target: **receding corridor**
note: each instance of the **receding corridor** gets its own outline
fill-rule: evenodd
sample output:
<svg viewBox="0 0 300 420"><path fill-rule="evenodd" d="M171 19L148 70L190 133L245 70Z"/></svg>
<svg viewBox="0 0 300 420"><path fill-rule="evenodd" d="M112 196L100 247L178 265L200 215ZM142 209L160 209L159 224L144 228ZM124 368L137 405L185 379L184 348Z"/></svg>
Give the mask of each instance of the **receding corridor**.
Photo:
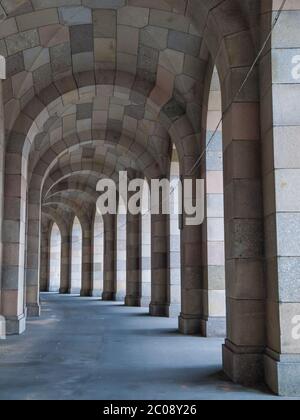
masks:
<svg viewBox="0 0 300 420"><path fill-rule="evenodd" d="M42 318L29 321L26 333L20 337L11 337L6 341L0 342L1 356L0 399L106 399L110 400L169 399L275 399L266 389L258 390L245 389L226 380L222 373L221 350L222 340L179 335L176 331L176 319L148 317L145 309L123 307L117 303L101 302L94 298L84 298L54 294L42 294Z"/></svg>

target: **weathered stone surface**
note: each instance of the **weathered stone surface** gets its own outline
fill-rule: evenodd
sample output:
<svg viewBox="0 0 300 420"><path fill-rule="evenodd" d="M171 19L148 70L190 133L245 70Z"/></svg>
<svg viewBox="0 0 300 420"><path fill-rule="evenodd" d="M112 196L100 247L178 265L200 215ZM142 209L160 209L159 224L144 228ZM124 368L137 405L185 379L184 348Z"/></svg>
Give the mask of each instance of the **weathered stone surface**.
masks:
<svg viewBox="0 0 300 420"><path fill-rule="evenodd" d="M71 59L70 48L69 44L59 44L61 45L55 46L50 48L50 53L52 68L54 72L61 72L67 69L71 66Z"/></svg>
<svg viewBox="0 0 300 420"><path fill-rule="evenodd" d="M200 49L200 41L199 37L194 36L180 32L173 31L169 31L168 42L168 48L174 49L196 57L199 55Z"/></svg>
<svg viewBox="0 0 300 420"><path fill-rule="evenodd" d="M27 70L33 71L44 65L48 64L50 61L49 50L45 48L37 47L30 49L24 51L24 59L26 71Z"/></svg>
<svg viewBox="0 0 300 420"><path fill-rule="evenodd" d="M97 38L115 38L116 34L116 28L117 18L116 11L112 10L96 10L93 12L93 16L94 36Z"/></svg>
<svg viewBox="0 0 300 420"><path fill-rule="evenodd" d="M7 61L6 65L7 67L7 76L9 77L14 75L25 70L23 55L22 53L18 53L8 58Z"/></svg>
<svg viewBox="0 0 300 420"><path fill-rule="evenodd" d="M75 25L79 25L88 24L92 23L92 14L90 9L85 7L62 7L60 8L59 9L59 13L60 23L66 25L72 26Z"/></svg>
<svg viewBox="0 0 300 420"><path fill-rule="evenodd" d="M39 42L38 32L35 30L32 30L24 32L15 34L7 38L6 41L8 53L9 55L14 54L21 51L38 46Z"/></svg>
<svg viewBox="0 0 300 420"><path fill-rule="evenodd" d="M86 53L87 52L93 51L93 26L91 25L80 25L76 26L71 26L70 29L70 35L72 54Z"/></svg>

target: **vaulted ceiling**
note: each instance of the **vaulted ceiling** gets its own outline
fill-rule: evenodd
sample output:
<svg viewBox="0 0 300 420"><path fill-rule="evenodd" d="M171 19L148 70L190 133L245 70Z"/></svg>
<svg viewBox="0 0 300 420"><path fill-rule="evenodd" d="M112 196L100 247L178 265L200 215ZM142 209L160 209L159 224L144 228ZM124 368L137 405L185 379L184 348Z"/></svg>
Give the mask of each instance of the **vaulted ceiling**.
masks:
<svg viewBox="0 0 300 420"><path fill-rule="evenodd" d="M172 148L168 131L172 123L185 115L192 128L191 134L199 134L203 83L208 55L203 40L209 14L217 21L219 10L230 6L232 15L231 22L240 8L239 1L193 0L0 0L0 15L5 18L0 24L0 52L7 60L7 79L4 84L5 121L8 138L11 144L21 142L20 134L28 140L28 177L34 181L36 175L43 176L44 191L49 192L54 185L69 200L74 200L74 184L90 188L95 188L95 179L104 175L115 177L119 170L130 169L151 177L160 174L167 175L172 152ZM242 9L246 17L245 26L256 26L257 1L243 1ZM55 96L52 102L48 100L54 90L58 91L60 97ZM73 186L72 192L67 192L70 182ZM59 182L66 187L60 189ZM80 187L77 193L82 197Z"/></svg>

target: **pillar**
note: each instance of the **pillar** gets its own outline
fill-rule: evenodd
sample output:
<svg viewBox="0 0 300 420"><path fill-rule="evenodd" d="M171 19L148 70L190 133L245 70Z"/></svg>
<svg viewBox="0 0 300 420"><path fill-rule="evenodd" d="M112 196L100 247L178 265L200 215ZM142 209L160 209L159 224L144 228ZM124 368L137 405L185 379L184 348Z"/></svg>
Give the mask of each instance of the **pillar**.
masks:
<svg viewBox="0 0 300 420"><path fill-rule="evenodd" d="M48 292L49 290L50 263L50 246L51 230L52 224L48 221L43 221L42 219L41 240L40 265L40 292Z"/></svg>
<svg viewBox="0 0 300 420"><path fill-rule="evenodd" d="M223 351L223 367L226 374L233 382L245 385L251 385L263 381L264 368L263 363L266 340L266 317L264 265L262 188L261 159L261 139L259 115L260 109L258 94L258 80L254 74L241 95L241 100L235 98L225 115L223 125L224 197L225 247L225 258L227 325L227 336ZM235 77L235 70L231 68L231 92L236 92L240 86L240 79ZM251 65L254 57L249 56L245 64ZM232 102L232 97L225 94L222 98ZM223 93L228 89L224 80ZM226 108L230 105L225 102L222 109ZM237 58L242 53L237 51Z"/></svg>
<svg viewBox="0 0 300 420"><path fill-rule="evenodd" d="M141 307L141 292L142 294L141 285L141 236L140 232L141 222L141 215L133 215L128 212L127 217L127 245L126 243L127 251L127 255L126 268L127 272L126 279L126 289L125 306Z"/></svg>
<svg viewBox="0 0 300 420"><path fill-rule="evenodd" d="M265 380L273 392L282 396L300 397L300 248L299 244L300 228L300 141L300 73L299 69L300 57L300 33L299 29L300 9L298 2L289 10L289 1L274 30L270 47L261 63L261 72L266 76L261 80L262 102L263 163L266 259L267 287L267 348L264 361ZM274 17L275 10L264 16L269 25Z"/></svg>
<svg viewBox="0 0 300 420"><path fill-rule="evenodd" d="M169 291L170 285L170 279L168 267L169 234L169 215L158 214L160 215L151 214L151 267L152 271L151 276L151 292L150 315L152 316L169 317L170 295Z"/></svg>
<svg viewBox="0 0 300 420"><path fill-rule="evenodd" d="M82 225L83 232L82 233L82 286L81 290L80 295L86 297L93 296L93 272L94 274L93 265L93 234L92 223Z"/></svg>
<svg viewBox="0 0 300 420"><path fill-rule="evenodd" d="M72 225L70 225L65 227L65 229L61 230L61 280L59 292L61 294L71 294L71 276L72 254Z"/></svg>
<svg viewBox="0 0 300 420"><path fill-rule="evenodd" d="M27 224L27 233L26 237L27 241L26 258L26 301L27 317L39 317L41 312L40 301L40 284L39 286L40 274L41 230L41 211L39 199L34 190L28 190L28 201L30 201L30 213Z"/></svg>
<svg viewBox="0 0 300 420"><path fill-rule="evenodd" d="M103 217L104 223L104 282L103 289L102 300L107 301L116 301L116 291L117 287L116 280L116 216L114 215L108 214Z"/></svg>
<svg viewBox="0 0 300 420"><path fill-rule="evenodd" d="M0 267L2 267L3 246L2 243L2 231L3 215L4 205L3 207L4 199L4 176L5 154L5 125L4 118L3 95L3 81L6 77L6 63L4 57L0 56ZM2 294L2 271L0 274L0 317L3 313L3 303L1 298Z"/></svg>
<svg viewBox="0 0 300 420"><path fill-rule="evenodd" d="M185 217L183 217L183 222L181 236L181 312L179 318L179 331L183 334L190 335L195 334L199 334L201 330L202 310L202 289L201 274L202 270L201 263L201 226L188 226L185 222Z"/></svg>
<svg viewBox="0 0 300 420"><path fill-rule="evenodd" d="M3 220L2 228L2 261L1 284L1 315L5 318L7 334L21 334L25 329L24 279L25 263L24 259L25 253L25 226L26 192L26 182L22 177L21 172L21 168L14 167L14 156L4 155L5 133L4 113L3 104L3 80L5 77L5 61L3 57L0 57L0 162L0 173L2 177L0 184L1 203L4 203L4 209L1 221ZM6 171L4 189L4 195L3 190L4 157L5 159Z"/></svg>

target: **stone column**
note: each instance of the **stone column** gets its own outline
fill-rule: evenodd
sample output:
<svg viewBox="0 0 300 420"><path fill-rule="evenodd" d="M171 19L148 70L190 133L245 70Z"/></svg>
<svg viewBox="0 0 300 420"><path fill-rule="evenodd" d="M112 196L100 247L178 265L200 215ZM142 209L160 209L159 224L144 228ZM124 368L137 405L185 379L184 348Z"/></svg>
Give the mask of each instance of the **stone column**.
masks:
<svg viewBox="0 0 300 420"><path fill-rule="evenodd" d="M153 214L151 216L151 266L152 270L151 277L151 292L150 315L152 316L169 317L170 297L170 279L168 265L169 235L169 216L161 214L157 215Z"/></svg>
<svg viewBox="0 0 300 420"><path fill-rule="evenodd" d="M93 230L91 224L87 224L82 226L83 231L82 234L82 286L81 290L80 295L88 297L93 296Z"/></svg>
<svg viewBox="0 0 300 420"><path fill-rule="evenodd" d="M201 226L188 226L185 222L185 217L183 216L181 239L181 312L179 318L179 331L183 334L197 334L201 332L202 309L202 292L201 273L202 269L201 264Z"/></svg>
<svg viewBox="0 0 300 420"><path fill-rule="evenodd" d="M49 292L50 262L50 244L51 230L52 224L48 221L43 221L42 219L41 240L40 263L40 292ZM43 220L43 215L42 218Z"/></svg>
<svg viewBox="0 0 300 420"><path fill-rule="evenodd" d="M4 176L5 154L5 124L4 119L3 96L3 81L6 77L6 63L4 57L0 56L0 267L2 267L3 248L2 243L2 232L4 201ZM1 298L2 282L2 272L0 272L0 317L3 312L3 307L4 301L3 303Z"/></svg>
<svg viewBox="0 0 300 420"><path fill-rule="evenodd" d="M226 113L223 126L224 200L225 240L226 305L227 309L227 337L223 352L223 367L227 376L237 383L248 385L263 381L263 357L266 341L266 318L264 264L262 191L261 166L261 138L259 117L260 105L254 94L257 92L257 81L254 76L252 82L241 95L242 100L235 100ZM240 81L232 77L232 91L236 92L240 85ZM251 57L248 58L248 66L252 63ZM225 85L222 91L226 91Z"/></svg>
<svg viewBox="0 0 300 420"><path fill-rule="evenodd" d="M14 168L14 156L9 156L5 159L6 167L6 173L10 174L5 176L4 195L3 192L3 170L5 135L4 110L3 107L3 80L5 76L5 61L3 57L0 57L0 146L0 174L2 174L2 179L0 183L0 193L2 197L0 201L4 206L4 211L1 217L2 235L3 246L2 259L1 294L1 315L5 317L7 334L21 334L25 329L24 277L25 235L25 217L26 201L26 190L25 181L22 177L20 168Z"/></svg>
<svg viewBox="0 0 300 420"><path fill-rule="evenodd" d="M59 292L61 294L71 294L71 276L72 254L72 225L70 225L65 227L65 229L61 230L61 280Z"/></svg>
<svg viewBox="0 0 300 420"><path fill-rule="evenodd" d="M41 211L39 199L31 198L35 196L35 192L29 189L28 194L28 201L30 201L31 213L27 222L27 233L26 237L27 241L26 256L26 301L27 317L39 317L41 312L40 303L40 295L39 297L40 289L39 285L40 271L40 266L41 232Z"/></svg>
<svg viewBox="0 0 300 420"><path fill-rule="evenodd" d="M104 221L104 284L103 289L102 300L107 301L115 301L116 299L116 240L116 216L108 214L103 217Z"/></svg>
<svg viewBox="0 0 300 420"><path fill-rule="evenodd" d="M267 347L265 359L265 380L274 393L284 396L300 396L300 240L300 142L300 66L300 34L299 30L300 12L300 4L296 1L291 8L282 13L274 31L270 47L261 63L261 74L265 76L261 80L262 105L263 161L264 189L265 231L267 287ZM263 15L270 27L275 12ZM286 9L293 5L287 2ZM270 29L266 26L266 32Z"/></svg>
<svg viewBox="0 0 300 420"><path fill-rule="evenodd" d="M141 215L131 215L128 211L127 218L127 260L126 265L127 269L126 282L126 290L125 305L128 306L141 307L141 295L142 291L141 278L141 237L140 233L141 219Z"/></svg>

